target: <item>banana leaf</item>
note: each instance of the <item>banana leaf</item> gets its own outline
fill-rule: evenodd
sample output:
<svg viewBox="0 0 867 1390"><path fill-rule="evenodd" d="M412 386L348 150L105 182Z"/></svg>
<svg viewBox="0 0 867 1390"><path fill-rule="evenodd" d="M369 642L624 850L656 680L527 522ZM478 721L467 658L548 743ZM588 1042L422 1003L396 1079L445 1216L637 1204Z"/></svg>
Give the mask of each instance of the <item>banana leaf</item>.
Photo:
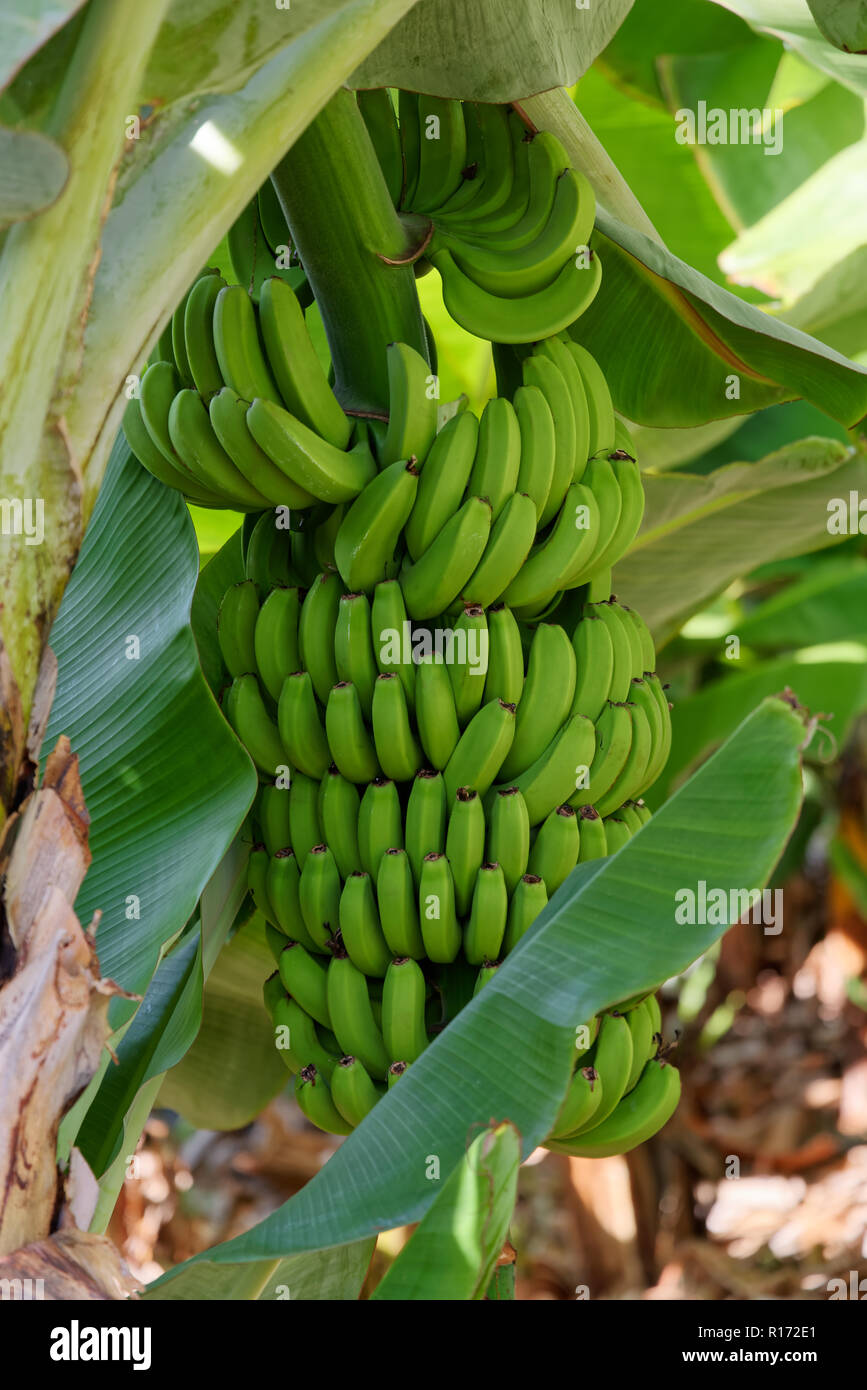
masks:
<svg viewBox="0 0 867 1390"><path fill-rule="evenodd" d="M57 143L38 132L0 128L0 166L3 172L0 184L0 230L17 221L31 218L53 203L60 194L68 177L69 168L66 154Z"/></svg>
<svg viewBox="0 0 867 1390"><path fill-rule="evenodd" d="M153 1284L141 1296L148 1300L194 1301L198 1302L227 1301L339 1301L356 1300L359 1296L375 1245L375 1239L369 1238L356 1243L282 1259L271 1259L253 1263L187 1265L169 1286Z"/></svg>
<svg viewBox="0 0 867 1390"><path fill-rule="evenodd" d="M758 32L772 35L782 40L788 48L821 71L846 86L862 97L867 95L867 57L854 53L844 53L827 42L816 23L806 0L713 0L713 3L739 16ZM854 0L852 10L856 13Z"/></svg>
<svg viewBox="0 0 867 1390"><path fill-rule="evenodd" d="M5 0L0 17L0 92L4 89L22 67L83 7L85 0Z"/></svg>

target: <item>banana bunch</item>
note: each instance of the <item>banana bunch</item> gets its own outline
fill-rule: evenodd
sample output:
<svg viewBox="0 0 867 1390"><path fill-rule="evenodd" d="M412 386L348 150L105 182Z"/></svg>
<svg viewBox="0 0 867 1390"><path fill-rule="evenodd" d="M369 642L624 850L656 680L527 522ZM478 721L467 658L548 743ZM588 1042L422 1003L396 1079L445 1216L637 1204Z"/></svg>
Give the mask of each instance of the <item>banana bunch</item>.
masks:
<svg viewBox="0 0 867 1390"><path fill-rule="evenodd" d="M198 279L173 315L169 345L165 334L141 379L139 395L130 399L122 421L128 444L141 463L155 476L197 505L257 512L278 506L301 511L321 502L337 505L357 496L378 469L364 428L355 427L337 402L311 340L299 300L290 285L275 275L262 281L257 305L244 285L229 285L216 270L208 270Z"/></svg>
<svg viewBox="0 0 867 1390"><path fill-rule="evenodd" d="M595 298L601 283L601 261L589 245L595 217L595 195L586 178L572 167L563 145L554 135L529 129L509 107L437 98L400 91L396 110L386 90L359 92L358 102L396 207L428 224L424 256L441 274L445 304L452 317L471 334L501 343L527 343L552 336L575 322Z"/></svg>

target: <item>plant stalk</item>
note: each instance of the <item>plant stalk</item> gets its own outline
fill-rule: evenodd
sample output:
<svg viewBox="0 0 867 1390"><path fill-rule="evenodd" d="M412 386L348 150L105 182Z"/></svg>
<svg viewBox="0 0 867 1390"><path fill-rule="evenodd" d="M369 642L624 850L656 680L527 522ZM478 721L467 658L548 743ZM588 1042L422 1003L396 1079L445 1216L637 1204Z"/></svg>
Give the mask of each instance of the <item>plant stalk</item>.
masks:
<svg viewBox="0 0 867 1390"><path fill-rule="evenodd" d="M320 307L332 355L337 396L347 411L387 410L388 400L385 347L392 341L403 341L428 358L424 328L412 265L386 265L380 257L399 259L408 253L407 235L393 206L381 170L353 93L341 88L308 127L274 171L272 178L288 221L293 240Z"/></svg>

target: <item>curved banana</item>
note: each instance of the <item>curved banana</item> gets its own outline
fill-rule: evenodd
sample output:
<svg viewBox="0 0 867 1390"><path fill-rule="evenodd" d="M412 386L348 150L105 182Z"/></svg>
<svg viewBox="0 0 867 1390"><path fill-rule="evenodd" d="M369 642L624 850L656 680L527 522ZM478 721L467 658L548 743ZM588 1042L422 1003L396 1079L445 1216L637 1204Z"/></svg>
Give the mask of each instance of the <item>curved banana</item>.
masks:
<svg viewBox="0 0 867 1390"><path fill-rule="evenodd" d="M346 953L338 949L333 956L327 973L327 999L333 1030L344 1053L358 1057L371 1076L376 1079L385 1079L390 1062L381 1032L375 1021L367 981L364 975L352 962Z"/></svg>
<svg viewBox="0 0 867 1390"><path fill-rule="evenodd" d="M374 684L371 721L376 759L384 775L396 782L410 781L424 764L422 750L414 734L403 685L395 673L386 673L378 676Z"/></svg>
<svg viewBox="0 0 867 1390"><path fill-rule="evenodd" d="M411 560L418 560L432 543L442 528L458 509L470 479L478 446L479 423L475 415L466 411L452 417L443 427L432 444L420 475L413 508L405 528L405 539Z"/></svg>
<svg viewBox="0 0 867 1390"><path fill-rule="evenodd" d="M230 285L221 289L215 301L213 317L214 346L223 381L249 402L259 397L279 405L281 398L261 345L256 310L251 296L242 285Z"/></svg>
<svg viewBox="0 0 867 1390"><path fill-rule="evenodd" d="M327 970L321 959L310 953L299 941L286 941L280 956L278 967L281 979L286 990L313 1019L327 1028L331 1027L330 1016L326 996L326 986Z"/></svg>
<svg viewBox="0 0 867 1390"><path fill-rule="evenodd" d="M358 821L360 809L360 798L356 786L341 775L333 765L325 775L320 785L318 809L324 840L331 848L341 876L344 880L362 867L358 843Z"/></svg>
<svg viewBox="0 0 867 1390"><path fill-rule="evenodd" d="M649 763L653 753L651 728L646 714L640 705L630 703L626 706L631 716L632 730L629 753L621 771L607 792L595 798L594 803L599 813L604 818L643 788ZM592 772L591 768L591 789L592 785Z"/></svg>
<svg viewBox="0 0 867 1390"><path fill-rule="evenodd" d="M529 189L526 207L522 215L508 225L498 229L490 216L480 227L472 223L460 224L451 219L451 224L459 228L462 238L490 245L490 233L496 230L496 246L504 253L526 246L540 236L551 215L560 175L570 166L569 157L560 141L549 132L527 133L526 140L527 164Z"/></svg>
<svg viewBox="0 0 867 1390"><path fill-rule="evenodd" d="M298 634L299 652L303 668L309 672L315 693L320 703L326 706L332 688L338 680L335 656L335 633L341 593L340 579L334 571L326 571L318 575L305 597L300 610Z"/></svg>
<svg viewBox="0 0 867 1390"><path fill-rule="evenodd" d="M426 981L420 966L411 957L397 958L390 963L385 975L382 1002L382 1030L386 1049L390 1055L410 1063L417 1059L429 1044L425 1024Z"/></svg>
<svg viewBox="0 0 867 1390"><path fill-rule="evenodd" d="M384 88L358 90L356 94L359 108L382 170L390 197L396 208L400 204L404 179L401 141L394 107L388 90Z"/></svg>
<svg viewBox="0 0 867 1390"><path fill-rule="evenodd" d="M299 669L298 630L301 606L298 588L275 588L268 596L256 615L253 639L255 668L267 692L275 702L279 701L284 681L291 674Z"/></svg>
<svg viewBox="0 0 867 1390"><path fill-rule="evenodd" d="M427 853L444 853L446 836L446 800L445 785L441 772L423 769L415 775L406 805L405 828L405 841L407 853L416 883L420 880L422 862Z"/></svg>
<svg viewBox="0 0 867 1390"><path fill-rule="evenodd" d="M584 386L590 421L589 444L588 452L591 457L600 453L606 456L613 452L615 445L615 417L609 389L603 373L598 364L586 349L570 338L565 344L579 369Z"/></svg>
<svg viewBox="0 0 867 1390"><path fill-rule="evenodd" d="M324 1044L312 1019L294 999L288 999L284 996L276 1005L274 1015L275 1034L278 1028L285 1029L288 1034L288 1053L286 1059L288 1065L290 1058L298 1064L293 1068L299 1072L305 1066L314 1065L316 1069L327 1081L332 1075L339 1057L333 1055ZM283 1052L278 1039L277 1048Z"/></svg>
<svg viewBox="0 0 867 1390"><path fill-rule="evenodd" d="M298 942L310 952L319 954L322 950L314 941L307 930L300 907L300 871L294 852L288 848L283 848L271 857L268 863L265 882L266 891L277 925L286 937Z"/></svg>
<svg viewBox="0 0 867 1390"><path fill-rule="evenodd" d="M567 587L572 574L581 569L598 538L599 508L593 493L582 483L570 485L555 523L547 539L531 553L519 573L504 593L505 601L514 607L521 608L548 600L562 588Z"/></svg>
<svg viewBox="0 0 867 1390"><path fill-rule="evenodd" d="M590 253L590 264L586 269L578 267L571 258L552 282L542 289L518 299L504 299L481 288L458 267L450 251L442 249L429 257L442 277L444 302L452 318L468 332L475 336L503 343L529 343L552 335L567 327L589 307L599 290L602 276L601 262L598 255Z"/></svg>
<svg viewBox="0 0 867 1390"><path fill-rule="evenodd" d="M460 786L451 805L446 836L445 851L452 873L457 911L460 917L465 917L470 909L476 876L484 861L486 829L485 818L481 798L475 790Z"/></svg>
<svg viewBox="0 0 867 1390"><path fill-rule="evenodd" d="M596 1041L589 1055L589 1062L602 1079L603 1094L601 1103L588 1124L582 1127L581 1133L589 1133L604 1121L614 1110L624 1093L631 1072L633 1056L632 1036L626 1017L621 1015L607 1013L602 1016Z"/></svg>
<svg viewBox="0 0 867 1390"><path fill-rule="evenodd" d="M625 703L609 701L596 721L595 730L595 748L589 766L589 781L587 786L579 787L568 799L570 805L577 809L584 806L597 806L598 801L607 794L622 772L630 752L632 737L632 721L629 708Z"/></svg>
<svg viewBox="0 0 867 1390"><path fill-rule="evenodd" d="M570 1155L594 1158L628 1153L661 1130L676 1110L681 1090L680 1075L676 1068L650 1060L645 1066L638 1083L620 1102L605 1122L586 1130L577 1138L564 1141L553 1141L547 1146Z"/></svg>
<svg viewBox="0 0 867 1390"><path fill-rule="evenodd" d="M408 856L403 848L393 847L386 850L381 857L376 878L381 927L390 951L396 956L406 956L420 961L426 954L419 923L417 890Z"/></svg>
<svg viewBox="0 0 867 1390"><path fill-rule="evenodd" d="M537 352L548 357L557 367L566 383L573 409L575 424L574 469L572 481L583 481L590 454L590 418L584 382L578 366L561 335L547 339L538 346Z"/></svg>
<svg viewBox="0 0 867 1390"><path fill-rule="evenodd" d="M626 822L618 816L607 815L604 819L607 846L609 856L617 853L629 841L632 832Z"/></svg>
<svg viewBox="0 0 867 1390"><path fill-rule="evenodd" d="M579 769L590 765L595 741L594 725L580 713L569 717L537 760L526 770L512 780L522 792L526 803L531 826L537 825L558 806L571 801Z"/></svg>
<svg viewBox="0 0 867 1390"><path fill-rule="evenodd" d="M378 674L373 645L371 604L364 593L345 593L339 600L334 636L334 655L337 680L352 682L356 687L365 717L369 719L371 713L374 683Z"/></svg>
<svg viewBox="0 0 867 1390"><path fill-rule="evenodd" d="M374 593L371 612L372 633L375 660L380 674L396 673L400 677L410 710L414 708L415 702L416 667L411 648L407 652L410 625L401 587L397 580L391 579L377 583Z"/></svg>
<svg viewBox="0 0 867 1390"><path fill-rule="evenodd" d="M463 608L453 628L453 643L450 662L447 667L452 686L456 711L460 726L465 725L480 707L483 699L488 657L488 642L487 623L483 606L478 603L467 603Z"/></svg>
<svg viewBox="0 0 867 1390"><path fill-rule="evenodd" d="M339 916L341 889L341 880L333 854L327 845L321 844L312 847L304 859L299 882L299 899L302 915L309 934L321 951L328 951L339 929Z"/></svg>
<svg viewBox="0 0 867 1390"><path fill-rule="evenodd" d="M511 402L506 397L494 397L487 402L480 419L477 448L469 483L469 491L472 495L488 498L492 507L492 520L496 521L508 498L514 493L520 465L521 439L517 415Z"/></svg>
<svg viewBox="0 0 867 1390"><path fill-rule="evenodd" d="M507 893L510 897L522 877L527 872L530 855L530 827L526 804L522 795L516 787L506 787L498 791L492 802L488 820L487 853L488 864L495 863L501 866Z"/></svg>
<svg viewBox="0 0 867 1390"><path fill-rule="evenodd" d="M444 774L448 803L452 803L460 787L474 788L483 798L496 777L511 746L515 729L515 706L496 700L484 705L467 725L444 770Z"/></svg>
<svg viewBox="0 0 867 1390"><path fill-rule="evenodd" d="M518 492L527 494L533 500L537 524L541 524L554 477L557 445L554 418L545 394L536 384L521 385L515 392L513 402L518 421L521 438L520 462L516 488Z"/></svg>
<svg viewBox="0 0 867 1390"><path fill-rule="evenodd" d="M186 299L183 318L183 341L190 382L206 402L223 387L224 383L215 348L213 324L215 302L220 291L226 286L226 282L218 272L202 275L194 285Z"/></svg>
<svg viewBox="0 0 867 1390"><path fill-rule="evenodd" d="M365 723L358 693L351 682L340 682L334 685L328 697L325 714L325 726L327 741L333 760L344 777L355 783L368 783L381 772L374 745Z"/></svg>
<svg viewBox="0 0 867 1390"><path fill-rule="evenodd" d="M604 822L592 805L582 805L578 810L579 834L579 849L578 862L582 863L607 856L608 848Z"/></svg>
<svg viewBox="0 0 867 1390"><path fill-rule="evenodd" d="M170 458L158 447L144 422L140 399L132 396L128 403L123 416L123 428L127 443L134 456L157 480L180 491L192 501L201 506L221 508L225 505L224 499L216 493L200 486L173 452ZM167 363L154 363L153 366L168 366L173 373L175 368ZM170 446L166 427L166 437Z"/></svg>
<svg viewBox="0 0 867 1390"><path fill-rule="evenodd" d="M597 1072L590 1066L576 1069L548 1139L554 1139L569 1134L586 1125L593 1117L601 1103L603 1095L603 1083Z"/></svg>
<svg viewBox="0 0 867 1390"><path fill-rule="evenodd" d="M488 667L485 683L484 702L498 698L508 703L517 705L522 695L524 680L524 658L519 627L510 608L503 603L496 603L488 609Z"/></svg>
<svg viewBox="0 0 867 1390"><path fill-rule="evenodd" d="M545 750L569 714L574 694L576 675L576 659L572 644L565 630L557 624L540 623L535 630L530 647L527 674L516 715L514 738L508 754L503 762L500 774L503 780L524 773Z"/></svg>
<svg viewBox="0 0 867 1390"><path fill-rule="evenodd" d="M544 881L536 875L525 874L518 883L511 897L503 946L504 954L508 954L515 947L546 905L548 897Z"/></svg>
<svg viewBox="0 0 867 1390"><path fill-rule="evenodd" d="M300 771L293 769L289 791L289 817L290 835L289 842L292 846L298 860L299 868L303 868L307 856L313 847L321 844L323 837L318 815L318 802L319 782L310 778Z"/></svg>
<svg viewBox="0 0 867 1390"><path fill-rule="evenodd" d="M442 854L429 854L423 859L418 892L419 914L423 942L427 958L435 963L448 964L457 957L461 946L461 931L456 912L454 883L448 859Z"/></svg>
<svg viewBox="0 0 867 1390"><path fill-rule="evenodd" d="M260 787L255 806L255 814L261 835L270 856L274 855L292 844L289 815L289 789L267 784Z"/></svg>
<svg viewBox="0 0 867 1390"><path fill-rule="evenodd" d="M446 221L458 213L461 223L478 225L502 210L509 200L514 186L515 164L513 140L507 107L488 103L466 103L464 113L471 112L476 122L480 139L480 177L476 177L469 202L463 199L464 189L463 184L437 211L437 219ZM472 126L467 128L468 142L471 143Z"/></svg>
<svg viewBox="0 0 867 1390"><path fill-rule="evenodd" d="M339 911L340 930L343 945L353 963L368 977L384 978L392 955L382 931L379 914L370 876L365 871L355 871L346 878L340 900Z"/></svg>
<svg viewBox="0 0 867 1390"><path fill-rule="evenodd" d="M490 501L471 495L442 528L425 552L402 572L400 583L407 611L412 618L419 620L436 616L444 612L461 592L481 559L490 534L492 513Z"/></svg>
<svg viewBox="0 0 867 1390"><path fill-rule="evenodd" d="M252 846L247 868L247 885L255 906L266 922L275 923L277 919L275 910L271 904L267 890L267 880L270 861L266 848L260 844Z"/></svg>
<svg viewBox="0 0 867 1390"><path fill-rule="evenodd" d="M432 655L418 664L415 697L415 717L421 744L430 768L441 771L445 769L460 740L460 729L452 684L446 665Z"/></svg>
<svg viewBox="0 0 867 1390"><path fill-rule="evenodd" d="M334 545L335 562L345 583L352 591L371 592L379 582L385 579L403 528L411 512L418 484L418 470L413 460L393 462L369 482L348 509L337 532Z"/></svg>
<svg viewBox="0 0 867 1390"><path fill-rule="evenodd" d="M233 685L233 727L259 770L269 777L274 778L287 761L286 752L279 732L265 706L256 676L249 673L235 678Z"/></svg>
<svg viewBox="0 0 867 1390"><path fill-rule="evenodd" d="M352 1127L358 1126L384 1093L385 1088L374 1083L358 1057L345 1056L338 1062L331 1079L331 1097L342 1118Z"/></svg>
<svg viewBox="0 0 867 1390"><path fill-rule="evenodd" d="M608 698L615 703L621 703L627 700L633 673L632 648L624 626L619 617L613 599L603 602L585 605L585 617L592 615L597 617L605 624L612 642L613 654L613 666Z"/></svg>
<svg viewBox="0 0 867 1390"><path fill-rule="evenodd" d="M218 611L217 630L218 643L225 666L233 678L257 671L255 652L255 630L260 610L257 588L253 581L247 580L230 586L225 592Z"/></svg>
<svg viewBox="0 0 867 1390"><path fill-rule="evenodd" d="M315 1126L325 1132L343 1135L351 1133L352 1127L340 1113L334 1104L328 1084L324 1076L319 1073L316 1066L312 1064L303 1068L296 1076L294 1094L299 1107L306 1118Z"/></svg>
<svg viewBox="0 0 867 1390"><path fill-rule="evenodd" d="M537 528L536 509L531 497L516 491L508 500L493 525L480 562L464 586L463 595L466 601L486 607L506 592L519 573L531 551Z"/></svg>
<svg viewBox="0 0 867 1390"><path fill-rule="evenodd" d="M553 895L573 870L578 861L579 847L579 829L575 810L566 804L558 807L546 817L540 826L529 857L528 871L544 880L549 898Z"/></svg>
<svg viewBox="0 0 867 1390"><path fill-rule="evenodd" d="M459 187L467 153L467 141L462 102L455 100L444 99L421 94L418 99L419 159L418 177L412 200L413 212L431 212L441 206Z"/></svg>
<svg viewBox="0 0 867 1390"><path fill-rule="evenodd" d="M309 672L300 670L291 674L284 682L278 704L278 728L291 765L318 782L325 776L333 760Z"/></svg>
<svg viewBox="0 0 867 1390"><path fill-rule="evenodd" d="M508 894L502 867L496 863L485 863L478 872L472 898L470 915L463 932L463 947L465 957L469 963L480 966L486 962L496 961L499 957L506 929L508 909Z"/></svg>
<svg viewBox="0 0 867 1390"><path fill-rule="evenodd" d="M392 780L377 775L369 784L362 795L358 814L357 835L361 865L375 881L384 854L390 849L403 847L403 817L397 790Z"/></svg>
<svg viewBox="0 0 867 1390"><path fill-rule="evenodd" d="M580 712L595 722L600 716L609 697L614 664L614 652L611 636L607 626L594 611L585 611L585 615L575 628L572 643L576 658L576 682L570 713Z"/></svg>
<svg viewBox="0 0 867 1390"><path fill-rule="evenodd" d="M262 284L259 301L259 322L268 363L279 392L278 396L289 412L336 449L346 450L352 430L352 421L346 416L331 389L325 372L313 346L302 309L292 288L280 277L271 277Z"/></svg>
<svg viewBox="0 0 867 1390"><path fill-rule="evenodd" d="M437 399L432 387L432 374L428 361L407 344L394 342L387 347L389 406L388 426L379 453L380 466L384 468L396 462L416 459L419 467L424 463L436 435L437 425Z"/></svg>
<svg viewBox="0 0 867 1390"><path fill-rule="evenodd" d="M247 423L254 440L270 459L296 484L314 497L324 502L337 503L348 501L357 496L376 473L376 465L367 442L361 442L348 451L341 451L321 438L282 407L268 398L254 398L247 411Z"/></svg>
<svg viewBox="0 0 867 1390"><path fill-rule="evenodd" d="M167 424L170 439L177 456L200 485L223 496L227 505L238 505L248 508L268 506L270 500L242 475L220 443L214 431L208 412L196 390L184 389L174 397L169 411Z"/></svg>

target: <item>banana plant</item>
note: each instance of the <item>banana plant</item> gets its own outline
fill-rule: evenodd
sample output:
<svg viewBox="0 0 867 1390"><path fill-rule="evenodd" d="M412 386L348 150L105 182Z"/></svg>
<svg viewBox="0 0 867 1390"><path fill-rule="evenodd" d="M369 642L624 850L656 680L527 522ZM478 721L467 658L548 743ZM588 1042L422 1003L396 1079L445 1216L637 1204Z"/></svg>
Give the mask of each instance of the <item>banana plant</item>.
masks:
<svg viewBox="0 0 867 1390"><path fill-rule="evenodd" d="M570 329L569 361L592 347L619 419L676 464L645 476L645 524L617 553L613 584L661 643L754 564L754 535L778 516L769 561L831 544L825 505L864 484L864 455L847 434L867 415L867 371L792 293L812 338L751 290L726 288L716 257L732 239L731 266L763 264L740 218L714 212L719 244L693 257L653 204L655 181L626 180L603 140L600 84L615 73L622 93L633 83L663 122L666 92L689 90L689 63L638 64L648 4L585 7L483 0L469 11L459 0L295 0L291 6L175 0L87 0L30 16L27 0L12 0L0 25L0 155L10 172L0 192L0 407L3 605L0 620L0 797L12 966L0 980L0 1018L15 1007L27 933L43 920L34 877L96 934L78 938L100 1006L86 1026L89 1064L47 1099L44 1128L64 1162L75 1150L98 1180L89 1231L104 1232L146 1117L158 1098L205 1128L246 1124L286 1083L260 996L273 929L248 893L249 814L258 790L257 768L220 708L224 671L215 618L224 593L243 581L255 518L231 517L225 543L200 570L193 516L201 512L140 466L119 426L150 359L204 264L230 265L225 241L269 178L316 308L308 318L344 419L366 425L354 466L362 472L371 437L384 467L370 487L397 467L404 490L420 486L407 458L425 454L448 412L393 406L400 373L467 382L469 361L481 397L489 361L459 323L447 224L406 202L407 157L398 150L397 198L357 93L420 92L434 101L508 107L524 141L548 131L595 198L595 297ZM148 1298L357 1297L378 1230L419 1220L418 1231L377 1291L377 1298L510 1296L501 1256L521 1161L552 1132L573 1072L576 1028L680 973L715 942L727 923L697 924L686 937L672 919L671 902L698 864L725 892L758 891L769 878L799 817L803 751L816 726L806 709L826 688L802 683L785 661L769 677L723 696L721 716L688 712L665 780L654 781L654 816L610 856L576 866L482 992L465 991L448 1024L352 1132L317 1179L258 1227L155 1281ZM798 400L826 425L831 437L788 441L762 459L699 474L679 469L742 422ZM0 1255L46 1237L63 1190L58 1169L26 1213L0 1214ZM856 81L818 3L806 56L849 92ZM424 590L449 571L435 560L407 593L414 619L444 611ZM724 54L733 23L743 44L748 25L708 1L701 22ZM246 419L260 451L274 422L258 399ZM701 199L742 197L730 173L701 185ZM258 351L256 319L244 308L230 336ZM49 853L37 836L50 813L66 828ZM405 704L399 682L388 686L395 745ZM499 470L491 467L478 488L492 513ZM499 353L496 373L521 372L522 351ZM765 255L776 225L769 207L755 234ZM682 786L679 775L722 739L728 739ZM761 29L757 7L729 5ZM457 401L453 433L472 427ZM345 541L347 566L361 545Z"/></svg>

